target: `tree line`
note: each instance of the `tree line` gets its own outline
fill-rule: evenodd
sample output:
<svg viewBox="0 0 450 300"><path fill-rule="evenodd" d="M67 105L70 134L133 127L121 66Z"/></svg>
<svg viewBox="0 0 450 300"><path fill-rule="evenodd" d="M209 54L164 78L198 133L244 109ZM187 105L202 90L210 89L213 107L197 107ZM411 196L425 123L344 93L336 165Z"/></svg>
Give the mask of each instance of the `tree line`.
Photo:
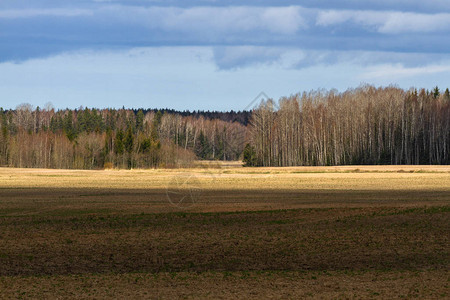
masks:
<svg viewBox="0 0 450 300"><path fill-rule="evenodd" d="M372 86L363 86L343 92L318 90L283 98L276 102L269 99L251 111L239 112L196 112L148 109L92 109L88 108L56 110L50 105L34 108L29 104L23 104L12 110L0 110L0 166L83 169L181 167L190 166L196 159L219 160L242 160L246 166L348 165L355 164L450 164L450 94L448 88L442 93L437 87L430 91L423 89L404 90L396 87L376 88Z"/></svg>
<svg viewBox="0 0 450 300"><path fill-rule="evenodd" d="M14 110L4 110L0 108L0 166L81 169L122 168L180 167L189 165L196 159L209 159L238 160L243 150L246 128L241 121L245 120L247 112L232 112L220 114L216 112L180 112L164 110L98 109L83 108L74 110L67 109L55 111L49 104L43 109L33 107L29 104L21 104ZM212 118L211 115L217 114L218 118Z"/></svg>
<svg viewBox="0 0 450 300"><path fill-rule="evenodd" d="M437 86L432 91L412 89L406 91L397 87L376 88L372 86L363 86L340 93L334 90L328 91L319 90L280 99L276 104L272 99L262 103L253 113L249 130L250 142L244 149L244 160L246 165L255 166L340 165L365 164L450 164L450 94L448 88L442 94Z"/></svg>

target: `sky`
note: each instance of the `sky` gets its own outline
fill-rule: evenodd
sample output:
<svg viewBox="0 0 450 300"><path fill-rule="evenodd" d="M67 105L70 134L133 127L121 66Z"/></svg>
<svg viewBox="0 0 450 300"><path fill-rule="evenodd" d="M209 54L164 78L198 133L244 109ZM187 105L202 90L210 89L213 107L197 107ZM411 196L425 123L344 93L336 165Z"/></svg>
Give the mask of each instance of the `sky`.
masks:
<svg viewBox="0 0 450 300"><path fill-rule="evenodd" d="M430 89L437 85L443 89L450 87L450 0L308 0L300 1L278 0L241 1L225 0L160 0L0 0L0 107L12 109L23 103L43 107L50 102L57 108L95 107L100 108L171 108L179 110L239 110L248 109L254 98L262 92L274 99L316 89L335 89L342 91L365 84L380 86L394 85L406 89L413 87Z"/></svg>

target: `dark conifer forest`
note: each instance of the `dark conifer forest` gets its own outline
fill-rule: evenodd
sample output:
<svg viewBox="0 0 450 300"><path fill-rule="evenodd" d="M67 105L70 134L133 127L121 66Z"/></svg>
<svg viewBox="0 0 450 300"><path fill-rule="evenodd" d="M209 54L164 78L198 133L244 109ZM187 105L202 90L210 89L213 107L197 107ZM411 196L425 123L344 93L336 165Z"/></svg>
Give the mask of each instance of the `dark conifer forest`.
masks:
<svg viewBox="0 0 450 300"><path fill-rule="evenodd" d="M431 90L417 89L404 90L396 87L376 88L372 86L363 86L343 92L318 90L283 98L276 102L272 100L265 101L251 111L230 112L186 111L147 109L100 109L88 108L56 110L50 105L43 108L23 104L12 110L0 110L0 166L42 168L95 169L117 168L188 167L196 160L242 160L246 166L346 165L353 164L450 164L450 90L440 91L437 87Z"/></svg>

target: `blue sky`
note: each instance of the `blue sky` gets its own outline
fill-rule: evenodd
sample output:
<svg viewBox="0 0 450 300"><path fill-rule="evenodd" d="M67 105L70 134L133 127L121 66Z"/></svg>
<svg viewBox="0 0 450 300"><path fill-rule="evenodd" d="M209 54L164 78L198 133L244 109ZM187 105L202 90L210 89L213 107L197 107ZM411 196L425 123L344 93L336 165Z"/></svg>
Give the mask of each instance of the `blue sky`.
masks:
<svg viewBox="0 0 450 300"><path fill-rule="evenodd" d="M130 107L220 110L242 110L262 91L274 98L320 88L344 90L365 83L384 86L393 84L403 88L418 87L432 88L435 84L443 88L450 87L450 0L402 0L394 1L382 0L230 1L198 0L194 1L122 0L1 0L0 5L0 106L11 109L24 102L39 106L51 101L56 108L99 107Z"/></svg>

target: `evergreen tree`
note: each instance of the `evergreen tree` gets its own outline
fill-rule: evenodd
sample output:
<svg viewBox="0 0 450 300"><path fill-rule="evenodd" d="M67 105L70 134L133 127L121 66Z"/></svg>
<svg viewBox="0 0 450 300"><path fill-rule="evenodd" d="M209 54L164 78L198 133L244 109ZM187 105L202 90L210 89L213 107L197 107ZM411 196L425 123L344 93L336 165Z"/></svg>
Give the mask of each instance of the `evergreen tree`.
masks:
<svg viewBox="0 0 450 300"><path fill-rule="evenodd" d="M124 153L124 135L122 130L120 128L116 133L115 139L114 142L114 150L115 154L120 155Z"/></svg>
<svg viewBox="0 0 450 300"><path fill-rule="evenodd" d="M433 93L433 97L436 99L440 96L440 91L437 85L433 90L432 93Z"/></svg>
<svg viewBox="0 0 450 300"><path fill-rule="evenodd" d="M71 110L69 110L67 114L65 116L63 120L63 129L67 137L71 142L75 140L76 136L76 132L74 127L72 117L73 119L73 114Z"/></svg>
<svg viewBox="0 0 450 300"><path fill-rule="evenodd" d="M444 93L444 101L450 102L450 92L448 88L447 88Z"/></svg>
<svg viewBox="0 0 450 300"><path fill-rule="evenodd" d="M108 130L115 130L116 126L115 125L115 120L116 110L108 109L106 117L105 125L105 129Z"/></svg>
<svg viewBox="0 0 450 300"><path fill-rule="evenodd" d="M78 132L85 132L89 133L90 131L87 124L88 120L87 121L88 116L87 107L84 111L82 110L78 111L77 116L77 124Z"/></svg>
<svg viewBox="0 0 450 300"><path fill-rule="evenodd" d="M142 153L147 154L151 151L152 143L150 138L146 138L144 139L143 139L140 145L139 150Z"/></svg>
<svg viewBox="0 0 450 300"><path fill-rule="evenodd" d="M244 149L243 156L243 158L244 166L248 167L249 166L256 166L257 164L257 156L254 147L249 144L247 144Z"/></svg>
<svg viewBox="0 0 450 300"><path fill-rule="evenodd" d="M126 152L130 154L133 150L134 141L134 137L131 126L129 127L127 131L124 143L124 145Z"/></svg>
<svg viewBox="0 0 450 300"><path fill-rule="evenodd" d="M199 134L198 140L196 144L195 154L196 154L198 158L204 159L208 159L210 156L211 152L211 148L208 141L207 137L204 135L203 131L200 131L200 136Z"/></svg>
<svg viewBox="0 0 450 300"><path fill-rule="evenodd" d="M224 147L223 134L222 135L216 127L215 136L215 138L214 139L216 144L215 149L215 155L214 159L216 159L221 160L224 156L224 151L225 151Z"/></svg>
<svg viewBox="0 0 450 300"><path fill-rule="evenodd" d="M41 107L37 106L35 111L34 114L34 125L33 123L34 129L34 133L38 133L39 129L39 125L40 113L41 113L40 108Z"/></svg>
<svg viewBox="0 0 450 300"><path fill-rule="evenodd" d="M54 116L52 116L50 120L50 130L54 133L56 132L57 128L56 124L56 120Z"/></svg>
<svg viewBox="0 0 450 300"><path fill-rule="evenodd" d="M134 166L133 156L132 155L134 143L134 136L132 126L128 127L127 132L125 138L124 145L125 149L128 154L128 168L133 168Z"/></svg>
<svg viewBox="0 0 450 300"><path fill-rule="evenodd" d="M139 132L143 131L144 127L144 114L142 110L139 110L136 116L136 126L135 126L137 131Z"/></svg>
<svg viewBox="0 0 450 300"><path fill-rule="evenodd" d="M7 117L3 108L1 106L0 111L0 124L2 128L7 128Z"/></svg>

